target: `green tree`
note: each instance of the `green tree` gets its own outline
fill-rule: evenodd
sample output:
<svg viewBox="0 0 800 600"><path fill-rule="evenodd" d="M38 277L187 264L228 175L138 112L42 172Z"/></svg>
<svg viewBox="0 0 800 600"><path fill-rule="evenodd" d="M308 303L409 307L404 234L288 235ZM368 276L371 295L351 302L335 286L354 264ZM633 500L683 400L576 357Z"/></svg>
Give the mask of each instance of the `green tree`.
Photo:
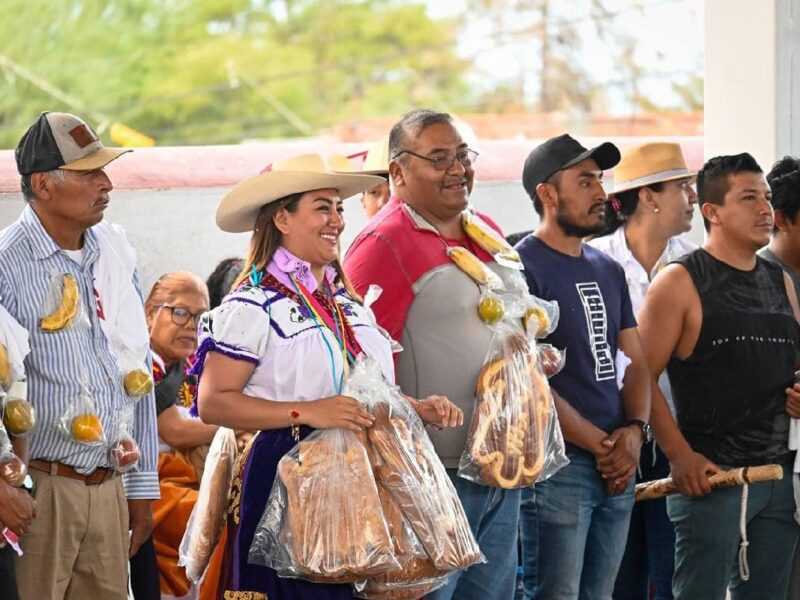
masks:
<svg viewBox="0 0 800 600"><path fill-rule="evenodd" d="M14 147L25 128L41 110L67 110L87 116L96 126L105 119L122 122L157 139L159 144L234 143L247 138L288 137L316 133L344 119L402 112L416 105L458 106L465 94L464 74L469 66L456 57L453 22L429 19L422 4L385 0L282 0L79 0L57 3L46 0L4 0L0 8L0 71L0 147ZM42 89L42 82L66 93L75 104Z"/></svg>

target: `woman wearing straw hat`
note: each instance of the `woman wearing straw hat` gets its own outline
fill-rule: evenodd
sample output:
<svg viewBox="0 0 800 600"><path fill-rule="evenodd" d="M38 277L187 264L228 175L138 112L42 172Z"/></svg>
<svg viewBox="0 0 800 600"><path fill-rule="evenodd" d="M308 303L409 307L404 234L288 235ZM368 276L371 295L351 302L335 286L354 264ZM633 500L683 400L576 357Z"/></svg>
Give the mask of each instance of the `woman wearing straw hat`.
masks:
<svg viewBox="0 0 800 600"><path fill-rule="evenodd" d="M650 282L666 264L696 249L695 245L677 236L690 230L697 197L692 185L696 175L688 170L679 145L671 143L651 143L634 147L624 154L614 171L614 188L606 208L606 234L588 243L610 255L621 264L625 272L634 313L638 314ZM667 515L665 500L636 504L632 515L627 545L613 594L614 600L648 600L650 586L654 586L657 600L673 598L671 584L674 567L674 530ZM652 440L642 448L638 482L669 476L669 463L663 454ZM672 401L667 377L663 374L658 384L667 401Z"/></svg>
<svg viewBox="0 0 800 600"><path fill-rule="evenodd" d="M296 444L296 436L304 437L315 428L340 427L357 431L372 424L373 417L352 398L340 395L348 365L361 351L378 363L388 381L395 380L391 344L375 326L371 313L358 302L339 265L339 239L343 229L342 200L381 183L381 178L353 173L334 173L318 155L303 155L276 162L263 174L240 183L224 198L217 211L217 226L228 232L253 231L248 258L236 288L202 320L196 371L200 374L198 408L203 420L235 429L260 430L236 466L231 494L226 543L218 597L279 600L310 598L325 600L352 598L351 587L280 578L270 568L248 564L247 559L254 532L267 503L279 459ZM414 404L423 420L445 426L461 424L464 415L444 398L432 397Z"/></svg>

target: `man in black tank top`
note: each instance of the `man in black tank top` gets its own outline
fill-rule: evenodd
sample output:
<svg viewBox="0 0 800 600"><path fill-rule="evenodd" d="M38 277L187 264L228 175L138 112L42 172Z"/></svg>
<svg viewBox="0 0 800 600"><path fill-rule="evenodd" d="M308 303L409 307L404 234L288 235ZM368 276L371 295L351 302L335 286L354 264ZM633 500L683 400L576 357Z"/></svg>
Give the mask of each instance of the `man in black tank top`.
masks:
<svg viewBox="0 0 800 600"><path fill-rule="evenodd" d="M704 246L667 267L653 280L640 315L640 332L651 375L656 379L666 367L673 390L677 424L657 387L653 386L652 421L657 441L669 459L672 476L682 493L668 498L668 512L677 532L673 590L676 600L723 600L729 587L733 600L764 598L782 600L786 597L791 560L800 530L792 517L795 509L791 479L749 485L744 536L739 535L743 487L711 490L707 476L731 467L779 463L790 474L794 455L788 448L789 416L800 416L800 393L791 389L800 345L796 295L790 279L775 265L755 255L769 240L773 224L770 190L759 166L749 154L711 158L697 176L698 196L708 236Z"/></svg>

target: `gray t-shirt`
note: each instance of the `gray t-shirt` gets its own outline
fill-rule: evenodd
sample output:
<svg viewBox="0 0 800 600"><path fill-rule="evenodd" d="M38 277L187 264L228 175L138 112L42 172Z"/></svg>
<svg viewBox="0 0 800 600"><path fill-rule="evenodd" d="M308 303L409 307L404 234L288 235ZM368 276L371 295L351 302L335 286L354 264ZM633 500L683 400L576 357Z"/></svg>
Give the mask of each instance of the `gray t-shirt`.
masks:
<svg viewBox="0 0 800 600"><path fill-rule="evenodd" d="M800 298L800 273L794 270L785 263L772 252L768 246L760 250L758 253L761 257L771 262L778 264L791 278L794 285L797 296Z"/></svg>

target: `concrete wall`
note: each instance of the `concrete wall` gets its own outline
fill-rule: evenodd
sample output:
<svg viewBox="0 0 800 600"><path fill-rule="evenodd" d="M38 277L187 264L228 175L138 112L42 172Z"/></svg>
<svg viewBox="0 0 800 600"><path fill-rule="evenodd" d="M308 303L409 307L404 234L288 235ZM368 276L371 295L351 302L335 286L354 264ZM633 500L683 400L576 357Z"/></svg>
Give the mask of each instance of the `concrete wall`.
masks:
<svg viewBox="0 0 800 600"><path fill-rule="evenodd" d="M139 265L146 292L161 273L176 269L189 270L205 278L222 258L246 254L249 234L232 234L221 232L215 225L214 216L218 203L229 188L176 188L165 190L121 190L112 192L110 205L106 212L106 218L125 227L129 238L139 254ZM476 184L471 198L475 207L491 216L507 234L533 229L539 220L519 181L493 181ZM346 228L343 239L346 248L366 222L357 199L352 199L345 204ZM4 227L16 219L24 205L21 194L0 194L0 227ZM699 243L702 239L702 225L696 213L696 222L690 237Z"/></svg>
<svg viewBox="0 0 800 600"><path fill-rule="evenodd" d="M705 157L749 151L766 171L776 159L786 154L800 155L800 120L795 119L800 92L800 0L705 0L705 75L704 86L705 108L704 143Z"/></svg>

